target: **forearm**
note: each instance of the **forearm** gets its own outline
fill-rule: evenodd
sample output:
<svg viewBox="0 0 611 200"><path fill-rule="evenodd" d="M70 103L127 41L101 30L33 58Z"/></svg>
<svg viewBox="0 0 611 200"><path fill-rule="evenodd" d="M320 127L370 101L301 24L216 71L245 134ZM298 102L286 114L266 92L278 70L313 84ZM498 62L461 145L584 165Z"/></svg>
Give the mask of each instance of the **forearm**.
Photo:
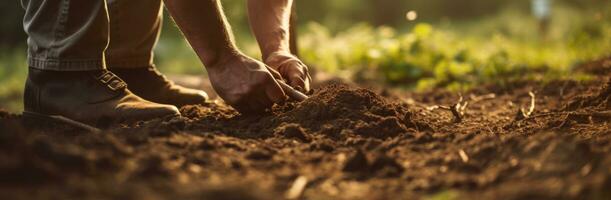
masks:
<svg viewBox="0 0 611 200"><path fill-rule="evenodd" d="M262 55L264 60L271 54L275 52L283 52L290 53L289 40L289 24L292 4L294 0L248 0L248 15L250 24L261 50Z"/></svg>
<svg viewBox="0 0 611 200"><path fill-rule="evenodd" d="M206 67L214 66L224 58L231 55L237 54L238 50L233 42L233 36L222 10L219 0L164 0L166 5L172 17L190 44Z"/></svg>

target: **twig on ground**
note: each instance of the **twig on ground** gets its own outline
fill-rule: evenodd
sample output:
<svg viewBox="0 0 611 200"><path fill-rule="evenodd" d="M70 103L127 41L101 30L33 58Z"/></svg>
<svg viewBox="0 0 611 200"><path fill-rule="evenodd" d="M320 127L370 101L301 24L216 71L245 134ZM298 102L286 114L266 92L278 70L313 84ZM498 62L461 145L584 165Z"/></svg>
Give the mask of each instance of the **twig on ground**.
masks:
<svg viewBox="0 0 611 200"><path fill-rule="evenodd" d="M434 106L430 106L426 107L426 110L431 111L436 110L434 109L438 109L441 107L438 105L432 105Z"/></svg>
<svg viewBox="0 0 611 200"><path fill-rule="evenodd" d="M450 111L451 111L454 117L454 122L457 123L463 122L462 121L462 116L458 110L459 104L455 104L457 105L451 107Z"/></svg>
<svg viewBox="0 0 611 200"><path fill-rule="evenodd" d="M286 191L285 196L286 199L298 199L302 194L307 184L308 180L305 176L299 176L293 183L290 189Z"/></svg>
<svg viewBox="0 0 611 200"><path fill-rule="evenodd" d="M458 152L461 159L464 163L467 163L469 160L469 158L465 151L462 149L460 149L459 152Z"/></svg>
<svg viewBox="0 0 611 200"><path fill-rule="evenodd" d="M471 94L469 98L470 98L472 104L475 103L476 103L483 100L492 99L496 98L496 94L492 93L489 93L489 94L478 96Z"/></svg>
<svg viewBox="0 0 611 200"><path fill-rule="evenodd" d="M437 105L428 107L427 109L430 110L438 109L438 108L451 111L454 117L454 121L455 123L459 123L462 122L465 110L469 104L469 102L467 101L463 102L463 96L461 95L457 103L451 106L439 106Z"/></svg>
<svg viewBox="0 0 611 200"><path fill-rule="evenodd" d="M527 111L522 107L518 112L515 119L518 120L525 119L530 117L534 111L536 103L536 101L535 103L536 98L535 94L531 91L528 93L531 98L529 110Z"/></svg>
<svg viewBox="0 0 611 200"><path fill-rule="evenodd" d="M531 96L531 101L529 110L526 114L526 116L530 116L533 112L535 108L535 102L536 98L534 93L532 91L530 92L529 93L530 98Z"/></svg>

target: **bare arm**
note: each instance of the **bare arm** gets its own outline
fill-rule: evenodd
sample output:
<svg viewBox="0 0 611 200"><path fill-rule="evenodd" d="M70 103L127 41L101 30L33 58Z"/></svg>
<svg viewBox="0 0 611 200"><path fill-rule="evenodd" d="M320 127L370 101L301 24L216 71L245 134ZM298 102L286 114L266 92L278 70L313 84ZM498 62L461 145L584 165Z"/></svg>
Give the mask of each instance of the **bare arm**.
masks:
<svg viewBox="0 0 611 200"><path fill-rule="evenodd" d="M238 50L234 44L232 33L221 8L220 3L216 0L165 0L166 5L176 23L206 67L214 66L221 58L237 54Z"/></svg>
<svg viewBox="0 0 611 200"><path fill-rule="evenodd" d="M266 65L241 53L233 43L232 34L221 7L219 0L165 0L166 6L180 29L206 67L212 85L221 98L238 110L243 113L261 112L270 107L275 103L279 103L287 99L281 88L275 80L274 76L281 77L274 71L268 69Z"/></svg>
<svg viewBox="0 0 611 200"><path fill-rule="evenodd" d="M289 37L290 39L289 24L293 0L248 0L248 14L251 27L259 44L261 50L263 61L271 67L279 71L283 78L287 80L291 86L304 91L309 91L310 79L307 67L304 63L295 56L290 53Z"/></svg>
<svg viewBox="0 0 611 200"><path fill-rule="evenodd" d="M292 0L248 0L248 14L252 29L260 46L261 51L264 59L268 57L272 53L280 51L285 52L290 52L289 47L289 22L291 10Z"/></svg>

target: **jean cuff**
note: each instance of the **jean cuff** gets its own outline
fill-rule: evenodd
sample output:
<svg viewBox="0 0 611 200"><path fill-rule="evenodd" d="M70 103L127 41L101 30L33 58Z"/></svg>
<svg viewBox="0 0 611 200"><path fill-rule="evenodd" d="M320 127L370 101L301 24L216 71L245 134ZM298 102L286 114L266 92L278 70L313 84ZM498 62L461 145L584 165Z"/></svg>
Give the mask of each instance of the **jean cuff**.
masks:
<svg viewBox="0 0 611 200"><path fill-rule="evenodd" d="M29 56L28 61L29 67L42 70L59 71L81 71L100 70L105 69L105 63L104 59L61 59L39 58Z"/></svg>

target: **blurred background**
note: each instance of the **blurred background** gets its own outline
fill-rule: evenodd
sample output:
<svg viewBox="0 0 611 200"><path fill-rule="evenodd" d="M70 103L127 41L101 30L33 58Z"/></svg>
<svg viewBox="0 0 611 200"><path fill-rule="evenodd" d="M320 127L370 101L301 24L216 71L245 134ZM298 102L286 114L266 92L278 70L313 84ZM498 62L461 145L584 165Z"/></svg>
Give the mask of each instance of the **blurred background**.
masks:
<svg viewBox="0 0 611 200"><path fill-rule="evenodd" d="M521 79L548 81L560 79L588 80L587 76L572 72L581 63L611 55L611 0L378 0L295 0L297 37L300 57L318 73L365 83L375 83L390 87L422 91L440 87L458 91L482 84L496 84L502 86L512 81ZM21 23L23 12L19 1L0 1L0 108L19 113L21 109L22 90L27 71L25 39ZM156 50L156 64L161 71L180 81L189 78L206 76L204 68L183 38L166 12L163 31ZM222 0L223 6L235 33L238 46L246 53L256 58L260 57L259 49L250 31L246 16L246 0Z"/></svg>

